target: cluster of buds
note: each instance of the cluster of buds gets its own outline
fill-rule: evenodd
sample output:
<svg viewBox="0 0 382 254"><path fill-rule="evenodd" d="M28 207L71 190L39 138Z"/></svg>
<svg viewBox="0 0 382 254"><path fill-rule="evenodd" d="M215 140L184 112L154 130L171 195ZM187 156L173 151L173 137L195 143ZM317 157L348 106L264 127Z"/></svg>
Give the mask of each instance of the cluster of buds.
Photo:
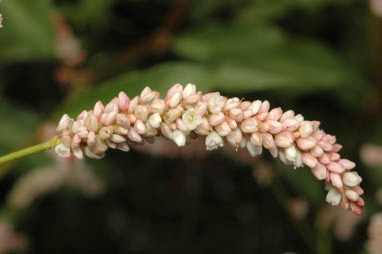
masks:
<svg viewBox="0 0 382 254"><path fill-rule="evenodd" d="M204 94L196 89L195 85L189 84L184 87L176 83L168 92L165 99L159 99L159 93L147 87L139 95L131 99L122 91L105 106L99 100L95 105L93 110L81 112L75 121L67 115L63 116L55 132L60 138L62 143L56 147L56 151L60 156L69 157L71 152L80 160L84 154L89 157L99 159L104 157L105 152L109 148L129 151L129 142L142 144L146 142L152 143L156 135L161 135L173 141L180 147L186 145L191 139L199 136L204 137L206 149L210 151L221 147L226 143L230 144L236 151L241 148L248 150L249 154L254 157L261 154L264 148L268 150L274 158L279 157L283 163L296 167L308 166L315 177L320 180L325 180L329 192L326 198L327 202L333 205L340 205L345 209L351 209L355 214L360 214L365 201L359 196L364 192L359 185L362 179L355 171L349 171L355 167L355 163L346 159L342 159L338 153L343 147L336 143L336 136L328 135L319 128L319 121L306 121L301 114L296 115L292 110L283 112L281 108L270 109L270 102L257 100L252 102L239 99L221 96L219 92Z"/></svg>

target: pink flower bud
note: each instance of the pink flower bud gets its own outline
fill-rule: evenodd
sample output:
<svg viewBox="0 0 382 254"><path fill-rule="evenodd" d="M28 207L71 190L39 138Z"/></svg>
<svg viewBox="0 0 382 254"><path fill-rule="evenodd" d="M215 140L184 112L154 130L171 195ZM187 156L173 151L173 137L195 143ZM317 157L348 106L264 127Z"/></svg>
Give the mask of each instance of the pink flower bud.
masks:
<svg viewBox="0 0 382 254"><path fill-rule="evenodd" d="M312 122L308 121L306 121L302 123L299 129L300 135L303 138L305 138L309 136L313 133L313 126Z"/></svg>
<svg viewBox="0 0 382 254"><path fill-rule="evenodd" d="M267 149L269 150L275 147L276 145L272 135L268 133L263 133L261 134L262 138L263 146Z"/></svg>
<svg viewBox="0 0 382 254"><path fill-rule="evenodd" d="M297 144L300 149L303 150L309 150L315 147L316 145L316 141L315 139L311 137L306 137L308 138L300 138L297 140Z"/></svg>
<svg viewBox="0 0 382 254"><path fill-rule="evenodd" d="M73 149L72 148L73 154L76 158L80 160L83 159L83 153L81 149L82 148L77 147Z"/></svg>
<svg viewBox="0 0 382 254"><path fill-rule="evenodd" d="M323 131L317 131L312 133L312 137L316 139L318 141L323 140L321 139L325 136L324 135Z"/></svg>
<svg viewBox="0 0 382 254"><path fill-rule="evenodd" d="M247 119L253 116L254 115L252 111L253 110L245 110L243 113L243 118L246 119Z"/></svg>
<svg viewBox="0 0 382 254"><path fill-rule="evenodd" d="M262 146L256 146L252 143L251 142L247 142L246 145L246 147L249 153L252 157L255 157L262 154Z"/></svg>
<svg viewBox="0 0 382 254"><path fill-rule="evenodd" d="M77 120L81 120L85 119L88 115L88 112L85 110L84 110L77 116ZM60 124L61 123L57 124L60 125Z"/></svg>
<svg viewBox="0 0 382 254"><path fill-rule="evenodd" d="M225 114L224 116L223 112L220 112L212 114L211 115L209 119L210 125L212 126L216 126L221 124L225 119Z"/></svg>
<svg viewBox="0 0 382 254"><path fill-rule="evenodd" d="M162 121L161 116L157 113L155 113L150 116L148 121L149 125L153 128L159 128Z"/></svg>
<svg viewBox="0 0 382 254"><path fill-rule="evenodd" d="M270 127L268 123L260 121L258 124L258 128L260 132L264 133L269 131Z"/></svg>
<svg viewBox="0 0 382 254"><path fill-rule="evenodd" d="M145 105L137 105L134 111L134 116L135 114L136 118L142 120L142 121L146 121L148 117L148 112L149 114L148 107Z"/></svg>
<svg viewBox="0 0 382 254"><path fill-rule="evenodd" d="M231 130L228 124L225 121L219 125L215 127L216 132L221 136L225 136L229 134L231 131Z"/></svg>
<svg viewBox="0 0 382 254"><path fill-rule="evenodd" d="M339 174L337 173L332 173L334 172L330 173L330 178L331 182L335 188L336 187L338 189L342 189L343 185L342 179L341 178Z"/></svg>
<svg viewBox="0 0 382 254"><path fill-rule="evenodd" d="M327 172L326 168L323 164L319 163L315 166L317 167L311 168L311 170L312 174L319 180L324 180L327 176Z"/></svg>
<svg viewBox="0 0 382 254"><path fill-rule="evenodd" d="M237 108L234 108L230 110L229 113L230 118L238 122L244 121L243 120L243 111L241 109Z"/></svg>
<svg viewBox="0 0 382 254"><path fill-rule="evenodd" d="M311 168L313 168L317 166L318 162L316 158L312 155L309 153L303 153L302 156L302 162L307 166Z"/></svg>
<svg viewBox="0 0 382 254"><path fill-rule="evenodd" d="M117 125L118 125L124 128L128 129L130 126L130 121L127 115L123 113L119 113L118 115L117 113L116 119Z"/></svg>
<svg viewBox="0 0 382 254"><path fill-rule="evenodd" d="M147 86L142 90L142 91L139 97L142 99L144 97L152 92L151 88Z"/></svg>
<svg viewBox="0 0 382 254"><path fill-rule="evenodd" d="M128 109L130 102L130 100L128 96L122 91L121 91L118 96L118 99L119 107L122 112L124 112Z"/></svg>
<svg viewBox="0 0 382 254"><path fill-rule="evenodd" d="M347 159L342 159L338 162L347 170L350 170L354 168L355 168L356 164L353 162Z"/></svg>
<svg viewBox="0 0 382 254"><path fill-rule="evenodd" d="M195 95L191 95L183 99L182 104L184 106L188 108L189 107L193 106L198 102L200 101L201 97L201 95L199 94L193 94ZM206 107L207 109L207 106Z"/></svg>
<svg viewBox="0 0 382 254"><path fill-rule="evenodd" d="M318 157L322 156L324 152L323 150L320 146L316 146L312 149L311 153L313 156Z"/></svg>
<svg viewBox="0 0 382 254"><path fill-rule="evenodd" d="M166 99L170 98L172 95L178 92L182 93L183 91L183 86L181 84L177 83L173 85L169 90L167 94Z"/></svg>
<svg viewBox="0 0 382 254"><path fill-rule="evenodd" d="M258 113L268 112L270 108L270 104L269 101L265 100L266 101L263 101L260 108Z"/></svg>
<svg viewBox="0 0 382 254"><path fill-rule="evenodd" d="M295 114L293 110L289 110L285 112L284 112L281 117L280 120L281 122L287 119L291 119L293 118Z"/></svg>
<svg viewBox="0 0 382 254"><path fill-rule="evenodd" d="M114 123L116 119L116 117L118 113L117 111L113 111L109 113L106 116L106 117L104 121L104 125L106 125L106 126L114 124Z"/></svg>
<svg viewBox="0 0 382 254"><path fill-rule="evenodd" d="M177 118L179 119L176 119L176 123L177 129L178 129L184 133L189 133L190 130L189 130L185 124L185 123L181 118Z"/></svg>
<svg viewBox="0 0 382 254"><path fill-rule="evenodd" d="M255 118L250 118L245 120L241 123L240 128L244 133L252 133L258 131L257 124L257 122Z"/></svg>
<svg viewBox="0 0 382 254"><path fill-rule="evenodd" d="M161 131L162 135L163 135L169 139L171 140L172 138L172 131L168 125L169 124L166 124L162 122L160 126L161 127Z"/></svg>
<svg viewBox="0 0 382 254"><path fill-rule="evenodd" d="M171 97L170 96L168 100L168 104L171 108L175 108L179 104L182 99L182 94L181 92L178 92L174 93Z"/></svg>
<svg viewBox="0 0 382 254"><path fill-rule="evenodd" d="M95 147L96 143L96 137L95 133L91 131L88 135L87 140L87 145L92 148L93 147Z"/></svg>
<svg viewBox="0 0 382 254"><path fill-rule="evenodd" d="M76 133L80 136L79 137L83 138L87 138L88 134L88 131L86 127L80 127L78 133Z"/></svg>
<svg viewBox="0 0 382 254"><path fill-rule="evenodd" d="M128 152L130 149L127 143L125 142L123 143L121 143L117 144L117 149L125 152Z"/></svg>
<svg viewBox="0 0 382 254"><path fill-rule="evenodd" d="M277 146L282 148L286 148L292 145L294 141L292 134L289 132L285 131L280 133L275 136L275 142Z"/></svg>
<svg viewBox="0 0 382 254"><path fill-rule="evenodd" d="M136 107L137 107L139 100L139 96L137 96L133 98L130 102L128 109L128 113L131 114L134 112Z"/></svg>
<svg viewBox="0 0 382 254"><path fill-rule="evenodd" d="M275 108L270 111L267 118L269 120L273 120L278 121L280 118L282 114L282 110L279 106L278 108Z"/></svg>
<svg viewBox="0 0 382 254"><path fill-rule="evenodd" d="M99 120L101 116L104 111L104 106L101 101L99 101L95 104L94 109L94 114Z"/></svg>
<svg viewBox="0 0 382 254"><path fill-rule="evenodd" d="M138 119L137 118L136 124L135 122L134 128L137 132L137 133L142 135L145 134L146 130L146 126L142 120Z"/></svg>
<svg viewBox="0 0 382 254"><path fill-rule="evenodd" d="M266 120L266 122L269 126L269 131L270 133L275 135L276 134L280 132L283 128L282 124L280 122L273 120Z"/></svg>
<svg viewBox="0 0 382 254"><path fill-rule="evenodd" d="M128 133L128 137L131 141L139 143L142 142L142 138L141 137L137 132L135 129L135 128L130 127Z"/></svg>
<svg viewBox="0 0 382 254"><path fill-rule="evenodd" d="M249 101L243 101L242 103L241 101L240 108L243 112L244 111L248 109L251 105L251 102Z"/></svg>
<svg viewBox="0 0 382 254"><path fill-rule="evenodd" d="M330 153L329 154L329 159L332 161L336 161L340 159L340 155L337 153L332 152Z"/></svg>
<svg viewBox="0 0 382 254"><path fill-rule="evenodd" d="M252 103L249 109L253 112L254 115L258 113L261 107L262 103L260 100L256 100L253 102Z"/></svg>
<svg viewBox="0 0 382 254"><path fill-rule="evenodd" d="M150 107L150 111L153 113L159 113L157 114L162 115L165 109L165 104L164 100L160 99L155 99L151 104L149 107Z"/></svg>
<svg viewBox="0 0 382 254"><path fill-rule="evenodd" d="M299 128L299 122L294 119L286 119L282 121L283 128L287 130L288 131L293 132Z"/></svg>
<svg viewBox="0 0 382 254"><path fill-rule="evenodd" d="M346 170L345 169L341 164L331 161L330 163L326 165L327 169L331 171L332 172L338 173L342 173Z"/></svg>
<svg viewBox="0 0 382 254"><path fill-rule="evenodd" d="M112 136L111 134L110 141L111 141L115 143L122 143L126 141L126 138L122 136L117 134L113 134Z"/></svg>
<svg viewBox="0 0 382 254"><path fill-rule="evenodd" d="M135 123L137 119L135 115L133 114L128 114L127 116L130 122L130 124L134 124Z"/></svg>
<svg viewBox="0 0 382 254"><path fill-rule="evenodd" d="M262 146L262 135L259 133L252 133L250 139L251 142L256 146Z"/></svg>
<svg viewBox="0 0 382 254"><path fill-rule="evenodd" d="M322 140L318 142L318 144L324 151L328 152L332 150L332 145L325 141Z"/></svg>
<svg viewBox="0 0 382 254"><path fill-rule="evenodd" d="M325 153L320 157L319 156L319 161L323 164L327 164L331 161L330 160L329 156Z"/></svg>
<svg viewBox="0 0 382 254"><path fill-rule="evenodd" d="M332 146L332 150L330 151L335 152L339 152L342 148L343 146L339 144L333 144Z"/></svg>
<svg viewBox="0 0 382 254"><path fill-rule="evenodd" d="M105 109L105 113L107 114L113 112L117 112L118 114L118 100L119 99L115 98L109 102L106 106Z"/></svg>
<svg viewBox="0 0 382 254"><path fill-rule="evenodd" d="M140 97L139 103L143 104L144 105L149 104L155 99L159 98L159 93L155 91L154 91L152 92L151 92L147 94L142 97Z"/></svg>
<svg viewBox="0 0 382 254"><path fill-rule="evenodd" d="M166 122L173 122L183 114L183 108L181 107L171 108L166 114L166 117L165 118Z"/></svg>
<svg viewBox="0 0 382 254"><path fill-rule="evenodd" d="M347 199L349 199L349 200L354 202L358 200L359 196L355 191L351 190L346 190L344 193Z"/></svg>
<svg viewBox="0 0 382 254"><path fill-rule="evenodd" d="M201 124L197 126L197 128L195 130L196 133L200 135L208 135L210 133L211 127L209 124L209 122L205 116L202 120Z"/></svg>
<svg viewBox="0 0 382 254"><path fill-rule="evenodd" d="M220 93L213 93L210 97L207 102L208 109L210 113L217 113L221 111L222 111L223 107L225 106L226 98L220 95Z"/></svg>
<svg viewBox="0 0 382 254"><path fill-rule="evenodd" d="M237 127L237 122L229 117L226 117L225 120L231 129L232 130L236 129Z"/></svg>

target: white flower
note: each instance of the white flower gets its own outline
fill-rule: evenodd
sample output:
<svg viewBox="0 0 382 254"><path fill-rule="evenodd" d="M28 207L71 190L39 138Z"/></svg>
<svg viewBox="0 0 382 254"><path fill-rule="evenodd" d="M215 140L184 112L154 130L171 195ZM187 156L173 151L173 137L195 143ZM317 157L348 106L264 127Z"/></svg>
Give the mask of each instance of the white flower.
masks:
<svg viewBox="0 0 382 254"><path fill-rule="evenodd" d="M197 128L202 122L202 117L198 114L194 108L190 108L183 114L182 119L187 128L192 131L193 130Z"/></svg>
<svg viewBox="0 0 382 254"><path fill-rule="evenodd" d="M285 149L285 156L288 161L292 162L295 168L297 167L301 167L303 166L301 156L301 152L293 145L291 145L291 146Z"/></svg>
<svg viewBox="0 0 382 254"><path fill-rule="evenodd" d="M344 184L350 187L354 187L358 185L362 182L362 178L359 176L357 172L351 171L353 172L346 172L342 177L342 181L343 179Z"/></svg>
<svg viewBox="0 0 382 254"><path fill-rule="evenodd" d="M337 192L335 188L331 188L328 193L326 197L326 202L327 202L332 205L335 206L339 205L342 196L341 195L339 192Z"/></svg>
<svg viewBox="0 0 382 254"><path fill-rule="evenodd" d="M63 144L59 144L59 145L55 147L55 151L58 155L59 156L65 158L71 157L70 156L70 148Z"/></svg>
<svg viewBox="0 0 382 254"><path fill-rule="evenodd" d="M256 146L251 142L247 142L246 146L248 151L252 157L255 157L262 154L262 146Z"/></svg>
<svg viewBox="0 0 382 254"><path fill-rule="evenodd" d="M176 130L172 133L172 135L173 141L180 147L184 146L186 142L186 136L182 131Z"/></svg>
<svg viewBox="0 0 382 254"><path fill-rule="evenodd" d="M161 121L162 123L162 119L160 115L158 114L160 113L155 113L150 116L148 121L149 121L150 126L154 128L159 128L160 126Z"/></svg>
<svg viewBox="0 0 382 254"><path fill-rule="evenodd" d="M185 98L189 96L194 95L196 92L196 86L194 84L188 83L190 84L187 84L183 91L183 98Z"/></svg>
<svg viewBox="0 0 382 254"><path fill-rule="evenodd" d="M206 147L207 150L210 151L217 149L219 147L223 147L223 141L222 137L215 132L213 131L207 136L205 141Z"/></svg>
<svg viewBox="0 0 382 254"><path fill-rule="evenodd" d="M208 110L212 113L216 113L220 112L223 108L225 104L225 99L222 95L221 97L219 92L215 92L217 93L212 94L208 101Z"/></svg>

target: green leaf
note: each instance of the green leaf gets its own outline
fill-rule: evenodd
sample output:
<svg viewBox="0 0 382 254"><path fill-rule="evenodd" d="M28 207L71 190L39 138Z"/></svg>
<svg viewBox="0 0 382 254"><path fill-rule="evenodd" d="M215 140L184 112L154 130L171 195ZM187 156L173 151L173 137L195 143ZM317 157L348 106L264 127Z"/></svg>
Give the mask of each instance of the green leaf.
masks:
<svg viewBox="0 0 382 254"><path fill-rule="evenodd" d="M1 11L3 14L3 27L0 32L0 41L1 45L0 52L0 58L2 62L11 61L22 61L37 58L51 58L55 55L54 48L54 32L51 20L52 12L49 1L43 0L9 0L1 2Z"/></svg>

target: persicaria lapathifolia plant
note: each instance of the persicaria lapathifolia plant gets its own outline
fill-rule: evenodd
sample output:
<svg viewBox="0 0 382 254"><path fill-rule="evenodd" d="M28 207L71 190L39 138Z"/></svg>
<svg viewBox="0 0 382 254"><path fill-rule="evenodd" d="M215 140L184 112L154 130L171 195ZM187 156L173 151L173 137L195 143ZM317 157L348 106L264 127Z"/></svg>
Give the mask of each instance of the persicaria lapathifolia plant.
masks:
<svg viewBox="0 0 382 254"><path fill-rule="evenodd" d="M268 150L274 158L279 157L282 162L295 168L299 167L308 166L315 177L320 180L325 180L328 193L325 200L332 205L341 205L342 208L351 210L356 214L360 214L365 201L360 197L364 191L359 185L362 179L355 171L349 171L355 167L355 162L340 158L339 152L343 146L336 143L336 137L328 134L319 128L320 122L304 120L302 114L295 115L294 111L290 110L283 112L281 108L270 109L270 102L257 100L252 102L221 96L219 92L204 94L196 91L196 86L190 83L184 88L179 84L175 84L168 92L164 100L159 98L159 93L147 87L137 96L131 99L123 92L113 99L105 107L100 100L95 104L94 109L87 111L82 111L75 121L65 114L59 122L56 132L62 143L55 147L58 156L69 157L71 153L80 160L85 155L97 159L103 158L108 148L129 151L128 142L140 143L153 142L155 136L162 135L176 143L180 147L186 145L189 139L204 135L206 148L209 152L228 143L237 151L239 147L247 149L250 155L254 157L262 153L263 147Z"/></svg>

